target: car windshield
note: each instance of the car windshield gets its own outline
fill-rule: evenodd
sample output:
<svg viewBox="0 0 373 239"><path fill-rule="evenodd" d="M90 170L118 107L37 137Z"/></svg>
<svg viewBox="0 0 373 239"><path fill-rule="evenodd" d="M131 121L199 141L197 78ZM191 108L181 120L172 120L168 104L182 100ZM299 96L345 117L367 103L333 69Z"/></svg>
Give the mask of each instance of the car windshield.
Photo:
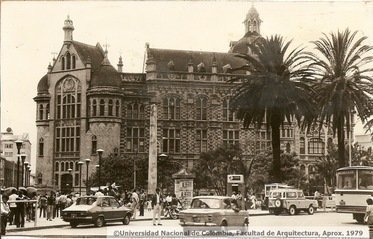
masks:
<svg viewBox="0 0 373 239"><path fill-rule="evenodd" d="M92 197L85 197L81 198L78 198L77 201L76 205L92 205L96 200L96 198Z"/></svg>
<svg viewBox="0 0 373 239"><path fill-rule="evenodd" d="M206 198L197 198L199 199L195 199L192 201L191 208L206 208L217 209L221 207L221 201L220 199Z"/></svg>

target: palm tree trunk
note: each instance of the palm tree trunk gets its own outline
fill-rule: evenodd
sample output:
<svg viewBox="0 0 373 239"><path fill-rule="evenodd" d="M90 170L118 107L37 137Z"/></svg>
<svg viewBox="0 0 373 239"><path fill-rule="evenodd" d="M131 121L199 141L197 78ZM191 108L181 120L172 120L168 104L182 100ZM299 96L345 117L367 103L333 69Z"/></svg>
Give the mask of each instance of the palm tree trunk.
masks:
<svg viewBox="0 0 373 239"><path fill-rule="evenodd" d="M280 125L281 125L280 121L276 116L272 115L271 125L272 135L272 141L273 161L273 166L272 170L273 174L273 178L275 182L281 182L281 168L280 153L281 155L280 146Z"/></svg>
<svg viewBox="0 0 373 239"><path fill-rule="evenodd" d="M338 144L338 165L340 168L345 166L345 143L344 136L345 138L344 129L343 118L339 120L337 132Z"/></svg>

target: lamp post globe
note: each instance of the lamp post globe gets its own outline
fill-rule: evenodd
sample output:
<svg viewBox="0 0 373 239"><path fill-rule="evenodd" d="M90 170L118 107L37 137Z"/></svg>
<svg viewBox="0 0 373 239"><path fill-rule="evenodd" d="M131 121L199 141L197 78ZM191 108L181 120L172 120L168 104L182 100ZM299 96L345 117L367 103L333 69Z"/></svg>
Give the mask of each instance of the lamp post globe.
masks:
<svg viewBox="0 0 373 239"><path fill-rule="evenodd" d="M79 168L79 196L81 196L81 174L83 162L81 161L78 162Z"/></svg>
<svg viewBox="0 0 373 239"><path fill-rule="evenodd" d="M86 165L86 195L87 195L89 191L88 178L89 166L89 162L90 164L91 159L85 159Z"/></svg>
<svg viewBox="0 0 373 239"><path fill-rule="evenodd" d="M101 166L102 164L101 163L102 155L104 151L103 149L97 149L97 151L99 158L99 165ZM101 170L101 168L102 167L98 167L98 171L99 183L99 189L100 191L101 181L101 172L100 174Z"/></svg>
<svg viewBox="0 0 373 239"><path fill-rule="evenodd" d="M20 157L20 150L22 146L23 142L22 140L19 140L15 141L17 149L17 183L16 187L17 185L17 191L19 188L19 173Z"/></svg>

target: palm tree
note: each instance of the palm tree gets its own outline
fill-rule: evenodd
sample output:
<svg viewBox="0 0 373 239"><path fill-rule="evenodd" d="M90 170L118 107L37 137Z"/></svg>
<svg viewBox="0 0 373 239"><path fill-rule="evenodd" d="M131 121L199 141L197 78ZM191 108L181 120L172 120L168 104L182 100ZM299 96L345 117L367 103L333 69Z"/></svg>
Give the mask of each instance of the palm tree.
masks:
<svg viewBox="0 0 373 239"><path fill-rule="evenodd" d="M260 38L250 47L253 55L247 55L239 54L236 56L246 60L248 64L236 69L250 71L250 74L246 75L241 80L232 98L232 106L235 111L238 118L243 121L243 126L246 128L253 124L258 128L265 122L272 135L273 165L273 172L274 180L279 181L281 172L280 157L280 128L286 120L291 123L295 118L300 126L301 119L303 121L302 125L309 126L314 118L315 112L315 108L310 93L311 87L303 81L310 77L309 70L299 67L305 63L305 59L302 55L303 49L294 49L288 54L286 54L291 41L284 43L282 36L275 35L265 39Z"/></svg>
<svg viewBox="0 0 373 239"><path fill-rule="evenodd" d="M345 129L349 134L351 123L350 121L352 112L356 109L358 115L363 122L370 116L373 110L372 97L373 90L372 83L372 77L373 69L368 67L369 64L373 59L369 54L373 48L363 42L368 38L366 37L356 38L357 31L352 33L348 28L342 32L332 33L329 35L323 34L323 37L318 40L313 42L315 46L315 53L309 53L310 64L309 66L313 73L315 81L313 94L318 106L320 126L321 127L323 122L332 127L334 135L337 134L338 142L338 167L346 166L345 153Z"/></svg>

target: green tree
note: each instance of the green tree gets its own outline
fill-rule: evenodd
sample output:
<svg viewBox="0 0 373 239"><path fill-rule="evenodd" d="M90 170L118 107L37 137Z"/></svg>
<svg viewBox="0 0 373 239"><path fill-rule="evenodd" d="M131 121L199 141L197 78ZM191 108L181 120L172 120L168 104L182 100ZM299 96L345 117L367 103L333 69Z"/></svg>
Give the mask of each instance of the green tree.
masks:
<svg viewBox="0 0 373 239"><path fill-rule="evenodd" d="M349 134L351 123L351 112L356 109L358 115L363 122L367 120L371 115L373 109L372 98L371 96L373 92L372 83L372 77L373 69L368 67L373 58L370 54L372 47L364 43L367 37L356 37L357 33L346 30L328 35L324 34L322 38L313 42L316 52L308 54L310 60L309 69L312 70L315 82L312 93L319 107L319 112L320 130L324 122L331 126L334 134L337 134L338 142L338 167L346 166L347 162L345 155L345 129Z"/></svg>
<svg viewBox="0 0 373 239"><path fill-rule="evenodd" d="M206 152L201 153L200 158L194 162L193 173L195 173L196 177L195 179L196 189L207 188L212 188L216 191L217 195L226 195L227 175L230 174L236 174L234 173L244 174L244 170L247 170L247 164L243 163L242 152L238 145L223 145L214 150Z"/></svg>
<svg viewBox="0 0 373 239"><path fill-rule="evenodd" d="M268 129L271 128L273 157L273 170L275 181L280 181L281 177L280 153L280 127L285 121L292 122L294 118L299 122L299 126L302 120L304 126L310 126L315 116L315 108L310 93L311 89L306 82L309 76L309 70L299 67L306 61L302 53L304 49L294 49L287 55L287 51L291 42L285 42L281 36L276 35L266 39L258 38L251 47L252 55L244 55L240 54L236 56L246 60L248 64L235 70L243 70L250 71L250 74L241 79L238 87L232 98L232 107L236 111L238 119L243 120L243 126L246 128L253 124L259 129L265 121Z"/></svg>

